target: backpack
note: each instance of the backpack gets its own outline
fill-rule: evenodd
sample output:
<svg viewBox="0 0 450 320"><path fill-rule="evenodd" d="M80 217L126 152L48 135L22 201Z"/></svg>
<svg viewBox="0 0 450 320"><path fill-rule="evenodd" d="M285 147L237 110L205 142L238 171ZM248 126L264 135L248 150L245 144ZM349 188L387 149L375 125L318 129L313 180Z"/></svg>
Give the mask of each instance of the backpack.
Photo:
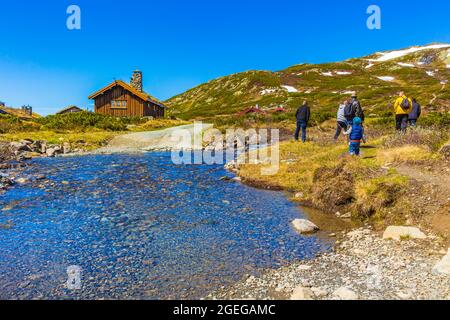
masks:
<svg viewBox="0 0 450 320"><path fill-rule="evenodd" d="M349 119L353 119L355 117L356 111L353 103L347 103L344 110L344 114L345 118Z"/></svg>
<svg viewBox="0 0 450 320"><path fill-rule="evenodd" d="M365 118L364 112L359 102L360 101L354 101L353 106L354 104L355 116L361 118L363 122Z"/></svg>
<svg viewBox="0 0 450 320"><path fill-rule="evenodd" d="M407 112L406 111L410 110L411 106L411 104L408 98L404 98L400 105L400 106L403 110L403 111Z"/></svg>

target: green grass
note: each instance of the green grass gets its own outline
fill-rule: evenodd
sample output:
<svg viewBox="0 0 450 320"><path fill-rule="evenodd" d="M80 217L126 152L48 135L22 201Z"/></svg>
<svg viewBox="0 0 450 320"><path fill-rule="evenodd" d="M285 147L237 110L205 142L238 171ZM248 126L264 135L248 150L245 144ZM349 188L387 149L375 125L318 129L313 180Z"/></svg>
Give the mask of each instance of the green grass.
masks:
<svg viewBox="0 0 450 320"><path fill-rule="evenodd" d="M410 183L408 178L398 173L394 168L386 169L386 165L392 166L405 163L415 163L419 161L429 163L441 159L441 155L429 146L439 140L440 144L445 143L443 135L437 134L437 139L433 130L425 129L413 131L410 138L391 133L384 133L384 136L369 141L370 148L362 148L363 157L348 157L348 145L343 142L337 144L331 143L329 138L332 134L331 122L327 122L322 125L322 132L314 128L310 131L310 138L314 141L303 144L292 142L280 142L280 170L273 176L264 176L261 170L265 164L245 164L240 166L239 174L246 183L261 187L267 187L303 194L301 202L332 213L337 211L344 212L351 212L355 219L368 221L379 227L392 223L404 223L405 217L411 210L408 196ZM368 133L375 129L368 125Z"/></svg>

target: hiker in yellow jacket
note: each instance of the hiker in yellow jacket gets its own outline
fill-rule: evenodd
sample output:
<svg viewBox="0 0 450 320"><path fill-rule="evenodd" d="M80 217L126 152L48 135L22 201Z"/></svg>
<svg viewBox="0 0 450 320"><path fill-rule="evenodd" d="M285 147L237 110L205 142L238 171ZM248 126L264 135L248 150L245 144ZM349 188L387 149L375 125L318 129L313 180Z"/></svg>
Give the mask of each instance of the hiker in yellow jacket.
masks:
<svg viewBox="0 0 450 320"><path fill-rule="evenodd" d="M405 133L408 125L408 118L409 114L412 110L412 100L406 96L404 92L399 92L399 96L395 102L394 107L394 111L396 119L396 127L397 131L404 133Z"/></svg>

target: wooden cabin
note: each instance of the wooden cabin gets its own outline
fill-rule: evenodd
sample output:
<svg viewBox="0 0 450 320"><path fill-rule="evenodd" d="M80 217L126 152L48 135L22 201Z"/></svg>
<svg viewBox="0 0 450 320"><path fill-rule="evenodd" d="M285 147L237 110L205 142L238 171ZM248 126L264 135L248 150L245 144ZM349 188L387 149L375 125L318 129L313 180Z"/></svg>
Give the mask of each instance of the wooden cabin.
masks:
<svg viewBox="0 0 450 320"><path fill-rule="evenodd" d="M57 114L66 114L82 112L83 110L80 108L76 106L70 106L68 107L63 109L56 113Z"/></svg>
<svg viewBox="0 0 450 320"><path fill-rule="evenodd" d="M142 80L142 73L139 71L135 71L130 85L124 82L119 80L113 82L107 86L88 97L95 101L95 112L101 114L119 117L132 117L136 116L141 117L149 117L160 118L164 117L166 106L156 99L143 91Z"/></svg>

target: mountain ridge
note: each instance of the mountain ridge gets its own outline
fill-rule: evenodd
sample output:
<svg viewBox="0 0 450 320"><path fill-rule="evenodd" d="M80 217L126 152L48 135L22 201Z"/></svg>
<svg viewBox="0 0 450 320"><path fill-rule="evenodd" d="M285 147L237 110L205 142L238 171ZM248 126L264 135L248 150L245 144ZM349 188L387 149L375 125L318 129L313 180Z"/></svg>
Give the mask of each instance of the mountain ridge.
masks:
<svg viewBox="0 0 450 320"><path fill-rule="evenodd" d="M403 49L377 52L360 58L351 58L343 61L317 64L302 63L277 71L249 70L214 79L186 91L165 101L170 108L170 114L184 119L205 118L220 116L231 116L249 107L258 104L263 110L283 106L290 112L305 99L309 100L319 111L330 112L352 91L357 91L370 112L380 113L388 111L386 107L398 90L405 90L409 95L417 97L431 111L449 111L450 97L447 86L450 75L450 43L434 43L424 46L414 46Z"/></svg>

